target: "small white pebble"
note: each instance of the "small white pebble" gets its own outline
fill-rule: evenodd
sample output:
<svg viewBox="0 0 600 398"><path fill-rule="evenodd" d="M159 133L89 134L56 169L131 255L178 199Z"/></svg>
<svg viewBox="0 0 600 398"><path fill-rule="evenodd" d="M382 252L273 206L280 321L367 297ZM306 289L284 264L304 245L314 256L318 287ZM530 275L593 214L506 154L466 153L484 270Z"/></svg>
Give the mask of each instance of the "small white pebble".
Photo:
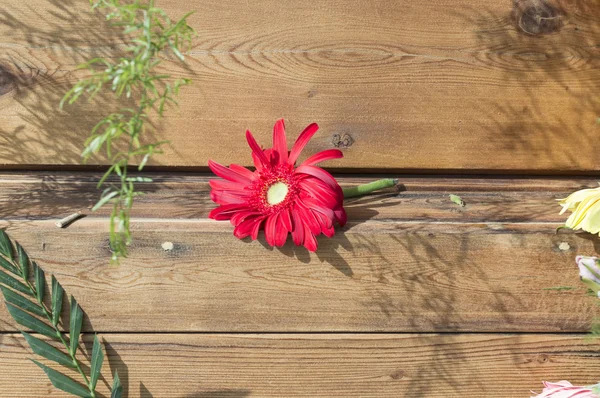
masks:
<svg viewBox="0 0 600 398"><path fill-rule="evenodd" d="M171 242L164 242L161 246L163 250L168 251L169 251L173 250L174 246L175 245Z"/></svg>
<svg viewBox="0 0 600 398"><path fill-rule="evenodd" d="M561 242L558 247L561 251L566 251L570 249L570 245L566 242Z"/></svg>

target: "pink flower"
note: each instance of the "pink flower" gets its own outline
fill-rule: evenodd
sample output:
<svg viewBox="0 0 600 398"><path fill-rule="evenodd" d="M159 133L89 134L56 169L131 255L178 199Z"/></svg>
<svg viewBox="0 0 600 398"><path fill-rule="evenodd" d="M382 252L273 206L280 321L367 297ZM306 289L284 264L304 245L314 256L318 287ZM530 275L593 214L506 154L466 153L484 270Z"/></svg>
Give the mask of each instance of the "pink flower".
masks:
<svg viewBox="0 0 600 398"><path fill-rule="evenodd" d="M597 394L593 392L592 387L584 386L573 386L569 381L560 381L555 383L549 382L543 382L545 386L541 394L529 397L532 398L600 398Z"/></svg>
<svg viewBox="0 0 600 398"><path fill-rule="evenodd" d="M599 259L596 257L589 257L580 255L576 257L576 262L579 268L581 281L590 289L596 294L600 297L600 274Z"/></svg>
<svg viewBox="0 0 600 398"><path fill-rule="evenodd" d="M258 238L259 230L264 229L266 240L269 245L281 247L286 241L290 233L295 245L302 245L312 252L317 251L317 235L334 236L334 224L345 225L347 217L343 205L343 192L335 179L326 171L316 166L320 162L344 157L342 152L336 149L330 149L314 154L296 167L296 161L302 150L318 129L317 124L311 124L301 133L290 152L288 148L283 120L279 120L275 123L273 135L273 147L263 150L255 140L250 131L246 131L246 138L251 149L256 171L251 171L239 165L233 164L228 168L210 160L209 168L224 180L211 180L211 199L220 206L210 212L209 217L216 220L229 220L235 228L233 232L236 237L241 239L249 236L254 240Z"/></svg>

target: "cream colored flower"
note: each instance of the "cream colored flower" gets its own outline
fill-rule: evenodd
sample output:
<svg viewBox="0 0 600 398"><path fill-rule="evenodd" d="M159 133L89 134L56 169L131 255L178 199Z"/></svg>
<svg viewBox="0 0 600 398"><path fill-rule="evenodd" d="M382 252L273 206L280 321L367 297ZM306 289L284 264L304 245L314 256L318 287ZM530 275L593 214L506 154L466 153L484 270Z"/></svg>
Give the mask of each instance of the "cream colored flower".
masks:
<svg viewBox="0 0 600 398"><path fill-rule="evenodd" d="M600 187L593 189L584 189L573 193L566 198L560 200L559 204L563 207L560 214L562 214L569 209L572 213L565 223L566 227L575 230L581 229L594 234L600 233Z"/></svg>

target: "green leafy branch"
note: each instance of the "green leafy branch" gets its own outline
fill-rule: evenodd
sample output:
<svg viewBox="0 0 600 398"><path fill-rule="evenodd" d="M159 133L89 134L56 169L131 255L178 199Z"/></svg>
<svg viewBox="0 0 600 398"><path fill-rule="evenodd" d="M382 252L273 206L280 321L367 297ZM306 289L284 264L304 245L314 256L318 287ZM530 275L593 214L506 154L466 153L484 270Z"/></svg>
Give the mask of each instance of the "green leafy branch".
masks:
<svg viewBox="0 0 600 398"><path fill-rule="evenodd" d="M77 356L78 348L83 351L79 346L79 339L82 327L84 313L74 298L70 297L70 309L63 308L64 290L53 275L51 279L52 283L48 306L45 301L46 295L46 280L44 271L35 262L30 260L28 255L19 243L13 243L4 231L0 229L0 266L5 270L0 270L0 287L8 310L13 319L23 327L50 338L64 346L64 352L27 332L20 331L35 354L68 368L75 370L81 375L83 385L62 373L35 360L31 360L43 370L56 388L79 397L93 398L97 396L95 390L99 379L104 358L102 347L96 334L93 344L89 378L85 373ZM70 313L69 332L68 340L59 328L61 313ZM121 398L122 387L116 372L113 381L111 398Z"/></svg>
<svg viewBox="0 0 600 398"><path fill-rule="evenodd" d="M135 197L142 194L135 189L135 183L153 181L148 178L129 176L128 169L131 164L137 163L140 172L153 155L162 153L161 147L166 141L146 143L143 139L150 128L148 121L153 112L162 118L167 104L177 104L175 98L181 87L190 83L190 79L184 78L172 81L171 76L158 73L157 68L161 63L161 54L167 52L174 54L180 61L184 61L182 49L190 46L195 33L187 23L190 12L177 21L172 21L162 9L155 7L154 0L144 2L137 0L124 4L119 0L90 0L93 10L102 10L111 23L122 28L125 35L131 39L125 56L114 62L101 58L95 58L79 67L90 71L90 76L79 81L66 93L60 104L61 108L67 103L72 104L83 95L92 98L106 87L118 98L125 96L136 104L131 108L122 108L119 112L109 114L94 127L85 143L85 148L82 154L84 161L99 153L103 148L111 163L110 167L98 183L98 187L104 186L109 176L115 176L120 183L107 185L93 211L108 203L113 205L110 220L110 240L114 261L127 256L127 247L131 242L130 213Z"/></svg>

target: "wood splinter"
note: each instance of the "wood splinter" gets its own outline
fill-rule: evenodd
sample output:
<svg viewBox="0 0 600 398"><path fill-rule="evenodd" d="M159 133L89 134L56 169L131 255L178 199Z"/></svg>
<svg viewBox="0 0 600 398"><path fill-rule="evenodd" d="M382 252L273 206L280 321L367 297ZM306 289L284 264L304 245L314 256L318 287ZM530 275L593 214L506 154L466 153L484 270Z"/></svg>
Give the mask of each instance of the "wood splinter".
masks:
<svg viewBox="0 0 600 398"><path fill-rule="evenodd" d="M81 213L81 211L74 213L56 222L55 225L59 228L65 228L69 225L75 221L80 218L85 217L86 216Z"/></svg>

